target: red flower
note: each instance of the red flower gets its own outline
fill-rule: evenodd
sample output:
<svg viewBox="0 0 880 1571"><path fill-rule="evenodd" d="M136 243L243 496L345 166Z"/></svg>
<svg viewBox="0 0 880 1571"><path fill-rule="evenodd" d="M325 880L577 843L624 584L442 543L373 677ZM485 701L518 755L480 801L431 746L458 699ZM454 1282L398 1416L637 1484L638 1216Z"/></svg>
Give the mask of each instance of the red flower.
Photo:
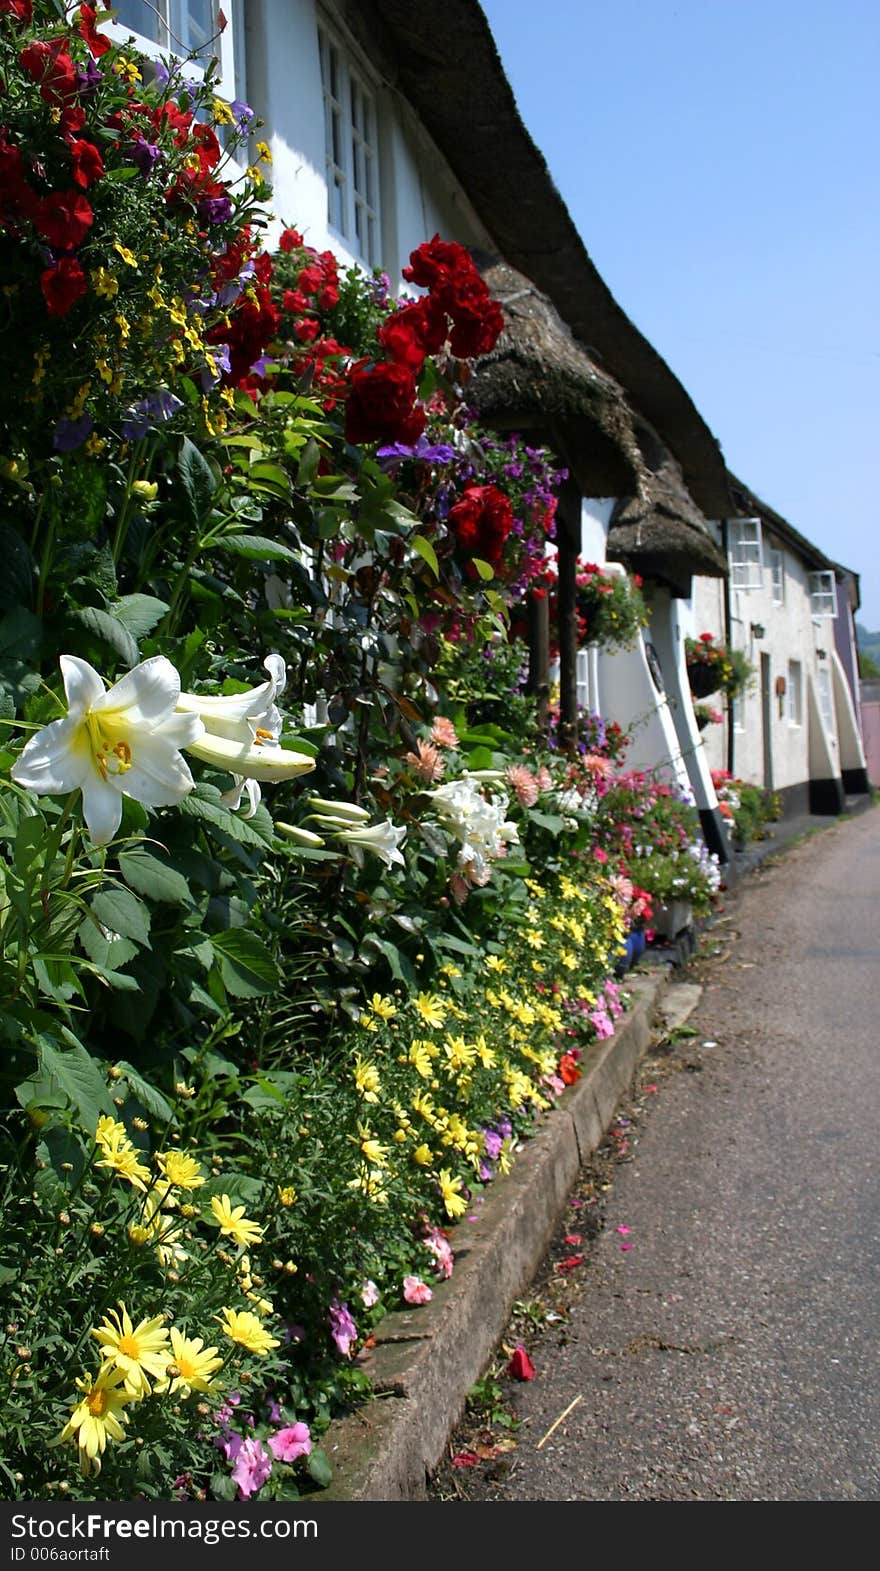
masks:
<svg viewBox="0 0 880 1571"><path fill-rule="evenodd" d="M304 243L303 238L294 228L286 228L282 233L278 242L279 248L282 252L288 253L302 248Z"/></svg>
<svg viewBox="0 0 880 1571"><path fill-rule="evenodd" d="M442 347L447 335L446 314L429 296L428 298L407 304L390 316L378 331L378 339L392 360L415 371L420 370L427 353L435 353Z"/></svg>
<svg viewBox="0 0 880 1571"><path fill-rule="evenodd" d="M79 9L77 20L77 29L86 43L94 59L100 58L111 46L111 41L104 35L96 31L96 13L93 6L86 4L82 4Z"/></svg>
<svg viewBox="0 0 880 1571"><path fill-rule="evenodd" d="M49 314L58 317L66 315L76 301L87 293L87 285L85 276L77 260L69 256L63 256L54 267L47 268L41 275L40 283Z"/></svg>
<svg viewBox="0 0 880 1571"><path fill-rule="evenodd" d="M567 1052L561 1057L558 1067L558 1072L560 1077L566 1085L572 1085L581 1077L581 1071L573 1055Z"/></svg>
<svg viewBox="0 0 880 1571"><path fill-rule="evenodd" d="M0 0L0 14L12 14L23 25L29 25L32 19L32 0Z"/></svg>
<svg viewBox="0 0 880 1571"><path fill-rule="evenodd" d="M231 371L224 376L224 382L235 385L247 375L253 365L260 357L277 332L280 319L280 314L266 286L258 285L252 291L255 298L244 296L231 312L225 325L221 322L207 335L210 343L229 343Z"/></svg>
<svg viewBox="0 0 880 1571"><path fill-rule="evenodd" d="M517 1344L513 1354L507 1366L506 1372L513 1378L523 1381L528 1381L534 1379L536 1370L526 1350L522 1344Z"/></svg>
<svg viewBox="0 0 880 1571"><path fill-rule="evenodd" d="M496 569L500 564L504 544L513 526L514 519L511 501L495 485L479 486L471 485L466 488L460 499L449 511L448 522L464 554L486 561Z"/></svg>
<svg viewBox="0 0 880 1571"><path fill-rule="evenodd" d="M33 223L38 232L45 237L54 248L62 250L77 246L82 242L93 222L93 211L86 197L79 192L71 190L64 192L54 192L34 203L32 215Z"/></svg>
<svg viewBox="0 0 880 1571"><path fill-rule="evenodd" d="M69 104L62 110L60 123L61 131L65 138L70 139L76 138L86 125L86 112L79 104Z"/></svg>
<svg viewBox="0 0 880 1571"><path fill-rule="evenodd" d="M346 408L346 439L354 444L378 442L414 444L427 424L425 410L415 406L416 386L414 374L405 366L398 364L382 364L352 373Z"/></svg>
<svg viewBox="0 0 880 1571"><path fill-rule="evenodd" d="M92 143L84 138L69 142L73 179L77 185L85 189L104 174L104 164L100 150Z"/></svg>
<svg viewBox="0 0 880 1571"><path fill-rule="evenodd" d="M459 359L473 358L491 352L504 327L504 319L500 306L492 299L484 282L474 268L472 277L456 281L452 290L444 299L444 305L454 324L450 342L452 353Z"/></svg>
<svg viewBox="0 0 880 1571"><path fill-rule="evenodd" d="M41 84L40 93L44 100L51 105L64 104L73 98L78 91L79 85L73 60L63 47L61 40L51 44L41 41L34 41L23 49L19 56L19 63L25 72L33 81Z"/></svg>
<svg viewBox="0 0 880 1571"><path fill-rule="evenodd" d="M434 291L446 287L454 274L468 266L473 267L471 259L464 247L455 242L445 242L440 240L439 234L435 234L432 240L424 242L410 255L410 265L402 270L403 279Z"/></svg>

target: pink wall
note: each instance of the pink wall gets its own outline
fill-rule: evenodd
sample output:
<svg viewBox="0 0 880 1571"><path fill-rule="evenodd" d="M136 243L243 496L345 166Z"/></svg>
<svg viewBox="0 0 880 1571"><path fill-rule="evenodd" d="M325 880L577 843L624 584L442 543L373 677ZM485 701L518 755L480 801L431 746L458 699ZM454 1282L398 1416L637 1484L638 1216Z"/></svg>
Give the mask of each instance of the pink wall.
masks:
<svg viewBox="0 0 880 1571"><path fill-rule="evenodd" d="M880 785L880 698L867 700L863 695L861 706L862 730L868 777L873 786Z"/></svg>

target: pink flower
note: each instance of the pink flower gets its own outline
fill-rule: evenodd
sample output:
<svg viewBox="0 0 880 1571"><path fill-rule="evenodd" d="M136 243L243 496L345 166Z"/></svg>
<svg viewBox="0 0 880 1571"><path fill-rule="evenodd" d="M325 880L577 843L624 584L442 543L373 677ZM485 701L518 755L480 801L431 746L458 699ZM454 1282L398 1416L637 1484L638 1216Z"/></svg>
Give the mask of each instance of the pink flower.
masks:
<svg viewBox="0 0 880 1571"><path fill-rule="evenodd" d="M268 1445L277 1461L291 1463L310 1453L312 1445L308 1426L300 1421L290 1426L284 1427L268 1438Z"/></svg>
<svg viewBox="0 0 880 1571"><path fill-rule="evenodd" d="M403 1295L406 1302L412 1305L424 1305L433 1298L433 1291L419 1276L409 1275L403 1278Z"/></svg>
<svg viewBox="0 0 880 1571"><path fill-rule="evenodd" d="M368 1308L373 1306L378 1300L380 1296L378 1286L370 1279L366 1279L361 1286L360 1294L363 1304Z"/></svg>
<svg viewBox="0 0 880 1571"><path fill-rule="evenodd" d="M583 763L588 772L596 778L609 778L613 772L612 764L608 759L598 754L586 754Z"/></svg>
<svg viewBox="0 0 880 1571"><path fill-rule="evenodd" d="M436 716L432 726L430 736L431 741L439 746L446 747L452 749L457 748L459 744L453 723L446 716Z"/></svg>
<svg viewBox="0 0 880 1571"><path fill-rule="evenodd" d="M420 739L417 743L417 752L410 752L406 754L406 762L411 764L416 774L427 784L435 783L442 778L445 768L445 762L440 756L435 746Z"/></svg>
<svg viewBox="0 0 880 1571"><path fill-rule="evenodd" d="M440 1276L447 1279L452 1276L454 1267L454 1254L448 1240L441 1230L433 1227L427 1234L424 1241L426 1246L435 1258L434 1268Z"/></svg>
<svg viewBox="0 0 880 1571"><path fill-rule="evenodd" d="M248 1438L242 1442L237 1454L231 1476L238 1489L240 1499L245 1500L258 1491L267 1480L272 1470L272 1461L258 1438Z"/></svg>
<svg viewBox="0 0 880 1571"><path fill-rule="evenodd" d="M621 1224L616 1227L617 1233L623 1235L628 1235L631 1230L629 1226Z"/></svg>
<svg viewBox="0 0 880 1571"><path fill-rule="evenodd" d="M601 864L605 864L609 861L608 853L599 847L594 847L594 859Z"/></svg>
<svg viewBox="0 0 880 1571"><path fill-rule="evenodd" d="M352 1344L357 1338L357 1329L347 1305L333 1299L328 1314L328 1318L331 1336L335 1343L340 1354L345 1357L350 1357Z"/></svg>
<svg viewBox="0 0 880 1571"><path fill-rule="evenodd" d="M536 777L538 785L540 791L546 791L551 789L553 783L551 774L546 766L541 766Z"/></svg>
<svg viewBox="0 0 880 1571"><path fill-rule="evenodd" d="M508 783L514 790L518 801L522 807L529 808L534 805L538 798L539 788L537 779L528 769L520 765L511 765L506 772L506 779Z"/></svg>

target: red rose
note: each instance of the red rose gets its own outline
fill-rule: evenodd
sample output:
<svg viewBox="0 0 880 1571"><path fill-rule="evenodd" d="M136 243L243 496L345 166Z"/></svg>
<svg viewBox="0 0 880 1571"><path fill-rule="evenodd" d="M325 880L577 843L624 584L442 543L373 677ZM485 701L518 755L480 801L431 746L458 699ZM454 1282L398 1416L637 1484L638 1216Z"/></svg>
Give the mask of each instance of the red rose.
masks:
<svg viewBox="0 0 880 1571"><path fill-rule="evenodd" d="M63 316L67 314L76 301L87 293L87 285L85 276L77 260L69 256L63 256L54 267L47 268L41 275L40 283L49 314L55 316Z"/></svg>
<svg viewBox="0 0 880 1571"><path fill-rule="evenodd" d="M111 41L104 35L96 31L96 13L93 6L86 4L82 4L79 9L77 20L77 29L86 43L93 58L100 58L111 46Z"/></svg>
<svg viewBox="0 0 880 1571"><path fill-rule="evenodd" d="M456 272L467 266L473 267L471 259L464 247L457 243L441 241L438 233L430 241L424 242L410 255L410 265L402 270L404 279L433 291L447 283Z"/></svg>
<svg viewBox="0 0 880 1571"><path fill-rule="evenodd" d="M504 319L500 306L492 299L484 282L474 268L472 276L455 280L450 290L444 295L443 304L454 323L450 341L451 352L458 358L466 359L489 353L494 347L504 327Z"/></svg>
<svg viewBox="0 0 880 1571"><path fill-rule="evenodd" d="M277 332L281 314L274 304L267 288L258 284L252 291L254 298L243 296L230 313L225 325L221 322L208 333L208 342L217 344L225 343L229 344L231 370L223 376L224 383L236 385L247 375Z"/></svg>
<svg viewBox="0 0 880 1571"><path fill-rule="evenodd" d="M391 359L415 371L420 370L427 353L436 353L443 345L447 332L445 312L429 297L404 306L389 317L378 331L378 338Z"/></svg>
<svg viewBox="0 0 880 1571"><path fill-rule="evenodd" d="M313 294L320 288L323 282L323 273L319 266L311 264L302 268L297 279L297 288L304 293Z"/></svg>
<svg viewBox="0 0 880 1571"><path fill-rule="evenodd" d="M346 440L355 444L376 442L414 444L423 432L427 418L423 408L415 407L416 385L414 374L405 366L398 364L380 364L370 369L355 372L351 377L346 409Z"/></svg>
<svg viewBox="0 0 880 1571"><path fill-rule="evenodd" d="M331 283L326 285L320 292L317 297L317 304L319 309L326 312L335 308L339 300L339 292L338 288L335 284Z"/></svg>
<svg viewBox="0 0 880 1571"><path fill-rule="evenodd" d="M315 318L303 317L295 324L294 331L296 337L302 343L313 342L320 335L320 324Z"/></svg>
<svg viewBox="0 0 880 1571"><path fill-rule="evenodd" d="M303 238L299 232L292 228L286 228L282 233L278 242L279 248L282 252L288 253L302 248L304 243Z"/></svg>
<svg viewBox="0 0 880 1571"><path fill-rule="evenodd" d="M459 546L466 555L485 561L497 569L500 564L504 544L513 527L514 517L510 500L494 485L480 486L467 486L459 501L449 510L448 523L456 537Z"/></svg>
<svg viewBox="0 0 880 1571"><path fill-rule="evenodd" d="M55 249L63 250L80 245L93 222L93 211L86 197L79 192L71 190L66 192L54 192L36 202L33 207L32 218L35 227Z"/></svg>
<svg viewBox="0 0 880 1571"><path fill-rule="evenodd" d="M92 143L85 139L80 139L69 142L73 179L77 185L85 189L104 174L104 164L100 150Z"/></svg>

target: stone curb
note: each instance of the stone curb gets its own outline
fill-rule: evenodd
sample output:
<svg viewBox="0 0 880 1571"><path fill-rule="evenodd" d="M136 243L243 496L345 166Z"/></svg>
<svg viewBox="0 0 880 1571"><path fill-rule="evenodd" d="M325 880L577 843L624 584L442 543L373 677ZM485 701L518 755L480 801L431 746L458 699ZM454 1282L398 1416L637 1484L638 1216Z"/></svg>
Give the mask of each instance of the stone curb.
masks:
<svg viewBox="0 0 880 1571"><path fill-rule="evenodd" d="M592 1045L584 1059L581 1079L565 1092L551 1115L517 1155L510 1173L493 1181L474 1221L462 1221L454 1230L455 1270L452 1278L435 1286L431 1303L418 1309L390 1313L376 1326L376 1347L367 1353L364 1364L377 1395L362 1410L332 1425L322 1440L335 1472L331 1486L312 1500L376 1501L425 1499L427 1474L434 1469L463 1410L467 1392L481 1375L508 1321L513 1304L527 1286L547 1250L582 1165L602 1138L652 1039L655 1011L669 979L666 968L660 973L630 976L623 984L634 1000L610 1039Z"/></svg>

